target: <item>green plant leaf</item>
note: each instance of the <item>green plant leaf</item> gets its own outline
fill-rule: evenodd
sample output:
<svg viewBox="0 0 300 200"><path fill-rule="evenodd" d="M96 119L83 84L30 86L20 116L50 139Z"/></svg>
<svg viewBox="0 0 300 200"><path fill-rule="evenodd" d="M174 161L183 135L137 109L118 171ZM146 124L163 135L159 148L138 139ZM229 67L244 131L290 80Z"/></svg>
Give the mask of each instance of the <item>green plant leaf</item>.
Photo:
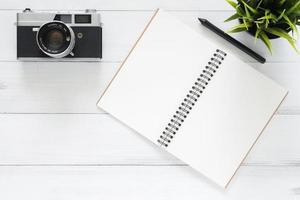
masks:
<svg viewBox="0 0 300 200"><path fill-rule="evenodd" d="M241 16L237 13L234 14L228 18L223 22L226 22L231 21L239 18Z"/></svg>
<svg viewBox="0 0 300 200"><path fill-rule="evenodd" d="M299 54L298 48L297 50L295 43L296 43L296 40L292 37L285 31L279 28L275 27L269 27L269 28L264 31L266 31L272 34L276 35L285 39L286 39L296 52Z"/></svg>
<svg viewBox="0 0 300 200"><path fill-rule="evenodd" d="M263 30L260 29L256 29L255 36L255 44L257 40L257 37L258 39L260 32Z"/></svg>
<svg viewBox="0 0 300 200"><path fill-rule="evenodd" d="M281 18L282 18L285 13L286 9L284 9L281 13L277 19L278 22Z"/></svg>
<svg viewBox="0 0 300 200"><path fill-rule="evenodd" d="M250 6L245 2L242 0L241 0L245 7L247 7L252 13L257 14L258 14L258 11Z"/></svg>
<svg viewBox="0 0 300 200"><path fill-rule="evenodd" d="M298 9L300 5L300 0L295 4L289 9L288 9L286 13L287 13L287 15L291 14L292 13Z"/></svg>
<svg viewBox="0 0 300 200"><path fill-rule="evenodd" d="M247 7L245 7L245 11L247 19L248 18L252 17L251 16Z"/></svg>
<svg viewBox="0 0 300 200"><path fill-rule="evenodd" d="M287 1L285 0L279 0L277 6L280 7Z"/></svg>
<svg viewBox="0 0 300 200"><path fill-rule="evenodd" d="M300 17L300 9L293 12L293 14L294 16L299 17Z"/></svg>
<svg viewBox="0 0 300 200"><path fill-rule="evenodd" d="M238 4L233 1L229 0L225 0L234 8L236 8Z"/></svg>
<svg viewBox="0 0 300 200"><path fill-rule="evenodd" d="M245 26L248 31L248 24L251 24L247 22L246 18L244 18L242 19L244 26L245 24Z"/></svg>
<svg viewBox="0 0 300 200"><path fill-rule="evenodd" d="M241 7L240 5L237 5L236 9L237 13L241 16L246 16L244 11Z"/></svg>
<svg viewBox="0 0 300 200"><path fill-rule="evenodd" d="M260 20L256 20L255 23L258 24L264 24L265 22L265 20L263 19L258 19Z"/></svg>
<svg viewBox="0 0 300 200"><path fill-rule="evenodd" d="M270 41L268 37L264 31L261 31L259 34L260 39L262 40L268 49L271 54L272 54L272 46Z"/></svg>
<svg viewBox="0 0 300 200"><path fill-rule="evenodd" d="M269 21L270 15L269 17L270 10L268 9L266 10L265 11L265 20L266 18L265 28L267 28L269 23Z"/></svg>
<svg viewBox="0 0 300 200"><path fill-rule="evenodd" d="M295 23L292 23L287 15L283 14L283 18L285 19L287 23L291 28L293 31L294 32L296 32L298 38L298 31L295 25L293 24Z"/></svg>
<svg viewBox="0 0 300 200"><path fill-rule="evenodd" d="M227 31L225 32L234 33L244 31L245 31L252 25L250 23L245 25L244 22L243 24L239 24L233 27Z"/></svg>
<svg viewBox="0 0 300 200"><path fill-rule="evenodd" d="M286 39L294 43L295 43L296 40L287 33L287 32L280 28L274 27L269 27L269 28L264 31L266 31L270 33Z"/></svg>
<svg viewBox="0 0 300 200"><path fill-rule="evenodd" d="M272 13L269 14L269 19L272 20L278 21L277 20L276 14L275 16L273 13Z"/></svg>
<svg viewBox="0 0 300 200"><path fill-rule="evenodd" d="M278 22L277 17L277 16L272 13L270 13L270 19L271 23L277 24L276 23Z"/></svg>
<svg viewBox="0 0 300 200"><path fill-rule="evenodd" d="M257 29L261 29L259 23L255 23L257 28Z"/></svg>
<svg viewBox="0 0 300 200"><path fill-rule="evenodd" d="M257 19L258 21L261 20L273 20L271 19L275 20L276 18L274 15L270 14L265 16L264 16Z"/></svg>
<svg viewBox="0 0 300 200"><path fill-rule="evenodd" d="M225 20L225 22L234 20L239 19L241 23L233 27L229 30L227 32L235 33L236 32L246 31L250 27L256 27L255 36L255 43L258 38L262 40L271 53L272 48L270 40L267 34L269 33L283 38L288 41L291 46L298 52L296 45L296 34L299 35L297 27L299 25L300 27L300 0L225 0L237 11L235 13ZM286 26L284 27L289 27L288 30L292 30L293 34L289 34L284 28L279 28L280 24Z"/></svg>
<svg viewBox="0 0 300 200"><path fill-rule="evenodd" d="M268 18L267 20L266 18L265 28L268 28L269 22Z"/></svg>
<svg viewBox="0 0 300 200"><path fill-rule="evenodd" d="M260 0L256 7L256 9L258 9L263 1L264 0Z"/></svg>
<svg viewBox="0 0 300 200"><path fill-rule="evenodd" d="M277 20L277 18L274 14L270 13L270 10L265 10L265 15L264 16L257 19L258 20Z"/></svg>

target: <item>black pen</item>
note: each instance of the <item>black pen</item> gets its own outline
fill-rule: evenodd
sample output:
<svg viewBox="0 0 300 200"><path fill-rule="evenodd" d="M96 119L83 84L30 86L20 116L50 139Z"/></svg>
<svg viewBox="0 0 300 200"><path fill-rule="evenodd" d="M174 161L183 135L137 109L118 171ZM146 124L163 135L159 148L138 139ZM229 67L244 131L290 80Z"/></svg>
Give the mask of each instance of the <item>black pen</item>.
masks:
<svg viewBox="0 0 300 200"><path fill-rule="evenodd" d="M212 31L238 48L261 63L265 63L266 61L266 59L255 52L251 49L246 46L223 31L211 23L206 19L200 18L198 18L202 25L211 30Z"/></svg>

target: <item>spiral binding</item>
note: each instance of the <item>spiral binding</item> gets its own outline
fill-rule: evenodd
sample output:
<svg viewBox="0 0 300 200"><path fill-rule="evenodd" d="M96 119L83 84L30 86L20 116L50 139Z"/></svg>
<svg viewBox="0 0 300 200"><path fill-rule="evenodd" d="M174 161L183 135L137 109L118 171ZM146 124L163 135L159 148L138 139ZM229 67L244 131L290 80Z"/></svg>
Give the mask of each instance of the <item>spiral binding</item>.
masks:
<svg viewBox="0 0 300 200"><path fill-rule="evenodd" d="M223 51L217 48L215 52L208 63L205 68L197 79L180 105L165 128L157 141L161 145L159 146L167 147L178 131L185 119L188 115L211 80L212 78L219 68L227 54Z"/></svg>

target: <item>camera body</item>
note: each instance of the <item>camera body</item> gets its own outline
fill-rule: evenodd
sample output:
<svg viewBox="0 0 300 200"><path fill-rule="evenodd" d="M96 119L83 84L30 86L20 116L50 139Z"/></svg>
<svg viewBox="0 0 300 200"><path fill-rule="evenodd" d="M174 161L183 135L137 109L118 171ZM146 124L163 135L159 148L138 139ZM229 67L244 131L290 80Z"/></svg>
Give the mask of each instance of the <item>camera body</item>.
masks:
<svg viewBox="0 0 300 200"><path fill-rule="evenodd" d="M102 30L100 18L100 14L93 10L87 10L81 13L59 13L33 12L27 7L22 13L17 13L17 58L24 61L52 60L56 61L61 60L66 60L70 61L74 60L83 61L99 61L102 57Z"/></svg>

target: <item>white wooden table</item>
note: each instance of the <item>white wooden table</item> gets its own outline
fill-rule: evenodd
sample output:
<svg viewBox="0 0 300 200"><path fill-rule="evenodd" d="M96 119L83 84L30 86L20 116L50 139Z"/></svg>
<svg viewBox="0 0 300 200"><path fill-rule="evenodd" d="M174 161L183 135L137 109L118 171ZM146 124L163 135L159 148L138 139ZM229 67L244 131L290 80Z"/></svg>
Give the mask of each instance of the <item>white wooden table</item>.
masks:
<svg viewBox="0 0 300 200"><path fill-rule="evenodd" d="M226 4L224 0L211 0L207 1L197 0L127 0L50 0L45 1L31 0L1 0L0 5L0 173L0 199L56 200L143 199L239 199L300 199L300 56L293 52L286 42L281 40L274 41L274 53L271 57L260 41L255 46L252 37L245 33L234 36L267 57L268 63L261 65L245 55L237 51L244 61L289 89L289 95L236 175L226 191L219 189L180 161L144 139L139 135L111 118L108 114L96 108L95 103L101 93L156 8L161 7L170 11L197 31L203 31L196 19L200 16L206 17L223 29L228 29L232 24L222 21L232 13L231 7ZM83 62L79 63L65 62L56 63L50 62L17 62L16 57L16 12L19 12L27 6L35 10L82 10L86 8L95 8L101 12L103 24L103 59L102 63Z"/></svg>

